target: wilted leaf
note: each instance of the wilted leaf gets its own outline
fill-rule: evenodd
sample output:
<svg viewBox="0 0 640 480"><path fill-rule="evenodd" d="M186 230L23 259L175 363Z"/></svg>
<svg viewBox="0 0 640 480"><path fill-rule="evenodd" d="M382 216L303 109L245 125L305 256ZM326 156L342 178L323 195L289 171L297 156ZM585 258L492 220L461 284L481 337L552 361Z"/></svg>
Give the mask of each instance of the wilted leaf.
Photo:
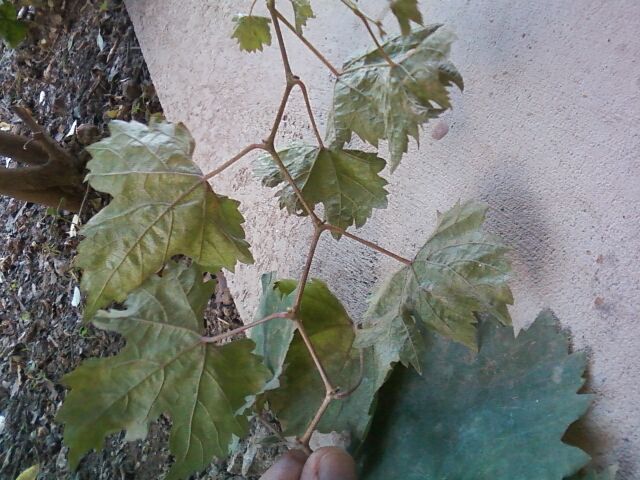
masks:
<svg viewBox="0 0 640 480"><path fill-rule="evenodd" d="M279 152L280 157L309 205L323 204L325 219L330 223L345 229L352 225L360 228L371 215L373 208L386 208L388 192L383 188L388 182L378 174L385 167L385 161L374 154L355 150L327 149L305 145L298 145ZM291 214L306 215L291 186L287 184L277 166L269 156L263 156L257 161L255 172L265 186L274 187L285 184L276 194L279 198L281 208L286 208Z"/></svg>
<svg viewBox="0 0 640 480"><path fill-rule="evenodd" d="M423 18L418 6L418 0L391 0L390 5L392 13L394 14L398 21L403 35L408 35L411 31L410 21L423 25Z"/></svg>
<svg viewBox="0 0 640 480"><path fill-rule="evenodd" d="M170 451L176 458L167 479L187 478L190 473L205 468L214 456L226 456L233 435L240 437L247 433L248 423L243 411L253 402L253 396L260 392L269 378L269 372L261 364L260 358L251 353L255 345L251 340L238 340L220 347L202 342L203 328L202 312L214 289L214 282L203 283L201 270L194 266L189 269L170 263L161 277L153 276L141 287L130 295L125 304L126 310L99 311L94 320L97 327L121 333L128 343L115 357L85 360L74 372L64 377L63 383L71 389L56 419L65 423L64 440L69 449L69 461L74 469L85 452L102 449L105 436L125 429L129 440L144 438L150 423L156 420L162 412L171 416Z"/></svg>
<svg viewBox="0 0 640 480"><path fill-rule="evenodd" d="M295 19L295 23L296 29L301 34L304 26L305 27L308 19L315 18L314 12L313 11L309 0L290 0L293 7Z"/></svg>
<svg viewBox="0 0 640 480"><path fill-rule="evenodd" d="M448 58L454 34L438 25L423 28L404 36L398 36L385 43L383 47L396 66L391 67L377 49L347 62L334 88L333 114L329 124L330 138L339 147L351 140L353 132L365 141L377 147L379 140L387 140L390 154L390 163L392 171L397 167L403 154L407 151L409 136L419 139L419 127L451 107L447 88L454 84L463 89L463 79Z"/></svg>
<svg viewBox="0 0 640 480"><path fill-rule="evenodd" d="M17 13L15 7L7 0L0 0L0 38L11 48L16 48L21 41L26 37L27 31L26 25L21 21L17 19Z"/></svg>
<svg viewBox="0 0 640 480"><path fill-rule="evenodd" d="M407 480L525 480L560 479L575 472L588 461L588 456L581 450L563 443L561 439L568 426L586 412L591 396L575 394L583 384L585 356L579 353L568 355L568 336L558 332L557 321L550 312L542 312L531 327L514 338L513 330L490 320L479 327L480 350L477 356L459 344L430 333L422 358L423 376L409 369L397 368L381 390L370 434L362 450L363 480L401 478Z"/></svg>
<svg viewBox="0 0 640 480"><path fill-rule="evenodd" d="M138 122L113 121L109 125L111 136L86 148L94 158L87 165L90 171L87 178L92 187L113 196L111 203L91 219L81 232L85 237L79 247L76 265L84 269L81 286L88 293L85 315L88 319L99 309L113 300L123 301L128 293L142 284L149 276L158 271L175 254L189 255L195 262L212 271L216 271L221 266L232 270L238 260L247 263L253 262L241 224L244 220L238 209L238 202L215 194L191 158L194 147L193 139L184 125L152 120L148 127Z"/></svg>
<svg viewBox="0 0 640 480"><path fill-rule="evenodd" d="M382 376L377 383L381 385L391 364L399 361L405 365L410 364L420 371L420 360L423 350L421 329L426 327L473 349L477 348L476 331L476 314L481 313L492 315L506 325L511 321L506 305L514 302L507 282L511 266L505 255L507 249L495 236L482 232L481 228L487 208L484 204L469 202L457 205L440 217L435 231L420 250L410 266L403 267L379 288L372 298L366 318L370 325L358 333L357 346L362 347L373 346Z"/></svg>
<svg viewBox="0 0 640 480"><path fill-rule="evenodd" d="M249 52L262 51L265 45L271 45L270 18L259 16L239 14L234 16L233 20L236 24L232 35L238 42L241 50Z"/></svg>
<svg viewBox="0 0 640 480"><path fill-rule="evenodd" d="M264 356L266 364L275 377L269 382L269 390L263 396L263 400L267 400L283 426L285 435L302 435L325 396L325 387L300 335L294 332L293 321L277 319L256 327L250 331L250 336L258 345L256 352ZM313 280L307 284L303 295L299 317L331 381L344 391L357 384L361 376L360 353L352 347L354 332L351 320L339 301L321 280ZM365 374L360 387L347 399L334 401L326 412L317 428L319 432L346 431L356 440L362 440L370 419L369 410L375 391L371 389L372 383L369 370L372 366L365 362L364 369ZM273 274L263 276L263 293L257 317L262 318L270 314L286 310L293 305L297 283L293 280L276 280Z"/></svg>

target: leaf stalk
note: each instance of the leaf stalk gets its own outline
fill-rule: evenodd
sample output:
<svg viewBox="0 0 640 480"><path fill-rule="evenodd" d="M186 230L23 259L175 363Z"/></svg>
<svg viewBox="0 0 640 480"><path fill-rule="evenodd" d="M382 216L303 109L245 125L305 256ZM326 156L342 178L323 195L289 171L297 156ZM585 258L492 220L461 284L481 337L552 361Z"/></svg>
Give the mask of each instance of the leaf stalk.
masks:
<svg viewBox="0 0 640 480"><path fill-rule="evenodd" d="M292 316L290 312L277 312L256 321L247 324L237 328L212 337L203 336L200 340L203 343L218 343L230 337L232 337L254 327L272 320L278 318L291 318Z"/></svg>

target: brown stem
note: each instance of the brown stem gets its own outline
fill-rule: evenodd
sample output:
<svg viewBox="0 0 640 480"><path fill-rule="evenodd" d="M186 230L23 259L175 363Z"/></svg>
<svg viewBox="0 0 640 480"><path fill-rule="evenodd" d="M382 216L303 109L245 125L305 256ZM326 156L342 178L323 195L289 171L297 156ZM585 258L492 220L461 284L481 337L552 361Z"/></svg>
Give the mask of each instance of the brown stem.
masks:
<svg viewBox="0 0 640 480"><path fill-rule="evenodd" d="M254 150L259 149L265 149L265 144L251 144L246 147L242 150L236 155L229 160L219 166L215 169L204 176L202 180L208 180L216 175L220 173L241 159L246 155Z"/></svg>
<svg viewBox="0 0 640 480"><path fill-rule="evenodd" d="M383 57L390 66L394 67L398 65L391 59L378 40L370 25L369 20L359 9L351 9L357 17L361 19L378 50Z"/></svg>
<svg viewBox="0 0 640 480"><path fill-rule="evenodd" d="M334 388L318 355L301 321L297 318L293 320L311 356L315 366L319 373L325 388L326 393L333 395L336 389Z"/></svg>
<svg viewBox="0 0 640 480"><path fill-rule="evenodd" d="M223 340L243 332L254 327L272 320L278 318L290 318L291 314L288 312L277 312L256 321L247 324L237 328L212 337L203 336L200 340L203 343L217 343Z"/></svg>
<svg viewBox="0 0 640 480"><path fill-rule="evenodd" d="M257 0L253 0L251 5L250 7L249 14L247 15L251 16L253 12L255 6L257 2Z"/></svg>
<svg viewBox="0 0 640 480"><path fill-rule="evenodd" d="M281 55L283 65L288 82L292 75L292 71L290 65L285 43L283 37L275 4L275 0L268 0L268 8L271 16L275 31L277 40Z"/></svg>
<svg viewBox="0 0 640 480"><path fill-rule="evenodd" d="M292 309L294 315L298 315L304 290L308 279L316 249L320 238L324 230L323 228L316 226L314 230L314 234L310 246L303 272L298 283L298 288L295 300Z"/></svg>
<svg viewBox="0 0 640 480"><path fill-rule="evenodd" d="M412 261L383 248L376 244L372 242L352 234L345 230L339 227L330 224L326 224L322 227L333 232L343 235L368 247L378 252L388 256L406 265L411 265Z"/></svg>
<svg viewBox="0 0 640 480"><path fill-rule="evenodd" d="M14 106L14 111L23 122L34 134L34 140L40 144L43 150L47 152L49 159L49 163L57 163L64 166L79 169L81 166L79 159L72 156L67 152L46 132L44 128L37 123L26 108L19 106Z"/></svg>
<svg viewBox="0 0 640 480"><path fill-rule="evenodd" d="M275 140L276 135L283 118L287 103L294 85L294 78L288 78L286 87L284 92L275 118L269 135L265 141L264 139L264 144L273 148Z"/></svg>
<svg viewBox="0 0 640 480"><path fill-rule="evenodd" d="M333 399L333 395L327 393L324 398L314 417L310 423L302 437L301 436L299 440L302 445L308 446L312 435L317 426L328 407Z"/></svg>
<svg viewBox="0 0 640 480"><path fill-rule="evenodd" d="M382 19L375 19L369 16L364 12L357 7L353 2L345 0L340 1L355 14L360 17L365 19L369 22L374 24L378 28L379 32L382 37L386 36L386 32L384 30L382 26ZM387 5L386 9L390 9L390 5Z"/></svg>
<svg viewBox="0 0 640 480"><path fill-rule="evenodd" d="M301 90L304 100L309 118L310 122L318 143L320 147L324 149L324 144L318 128L310 101L308 93L306 86L302 80L299 79L294 82Z"/></svg>
<svg viewBox="0 0 640 480"><path fill-rule="evenodd" d="M29 165L44 165L48 160L48 153L41 147L39 143L35 142L28 138L0 131L0 156L9 157L16 161Z"/></svg>
<svg viewBox="0 0 640 480"><path fill-rule="evenodd" d="M276 10L276 14L278 19L293 33L331 72L331 73L337 77L340 77L340 72L329 61L322 53L295 28L280 12Z"/></svg>

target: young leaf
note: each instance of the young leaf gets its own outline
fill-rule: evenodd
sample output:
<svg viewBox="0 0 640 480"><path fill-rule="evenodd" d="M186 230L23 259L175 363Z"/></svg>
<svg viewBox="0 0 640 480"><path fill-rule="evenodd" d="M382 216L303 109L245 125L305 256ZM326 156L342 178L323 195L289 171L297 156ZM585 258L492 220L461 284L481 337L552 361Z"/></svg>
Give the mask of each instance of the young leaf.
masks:
<svg viewBox="0 0 640 480"><path fill-rule="evenodd" d="M462 346L433 333L429 335L427 348L421 358L424 370L422 376L408 369L397 368L380 392L371 431L362 449L363 480L399 478L410 480L470 479L477 480L523 480L560 479L574 473L588 461L588 454L561 441L566 428L586 412L591 396L575 394L582 386L586 360L582 353L568 354L568 337L558 331L558 324L551 312L542 312L531 327L514 338L513 329L491 321L483 322L479 329L480 351L475 356Z"/></svg>
<svg viewBox="0 0 640 480"><path fill-rule="evenodd" d="M270 19L266 17L250 15L236 14L233 19L236 24L232 35L238 42L241 50L248 52L262 51L265 45L271 45Z"/></svg>
<svg viewBox="0 0 640 480"><path fill-rule="evenodd" d="M203 321L200 315L214 289L214 282L202 283L202 270L194 266L187 270L175 264L169 264L162 277L154 276L127 298L125 310L99 311L93 321L98 327L121 333L128 343L119 354L113 357L87 360L62 380L71 390L57 416L58 421L65 423L64 437L72 467L76 467L84 453L92 449L100 450L107 435L125 429L129 440L144 438L150 423L156 420L162 412L171 415L170 451L176 458L167 479L187 478L192 472L205 468L212 458L226 455L233 435L240 437L248 432L248 422L243 412L253 401L253 396L262 391L269 376L268 370L261 365L260 358L252 354L254 343L249 340L240 340L221 346L202 343Z"/></svg>
<svg viewBox="0 0 640 480"><path fill-rule="evenodd" d="M296 30L301 34L304 26L305 27L308 19L315 18L314 12L313 11L309 0L290 0L294 11L295 21Z"/></svg>
<svg viewBox="0 0 640 480"><path fill-rule="evenodd" d="M404 365L411 364L420 372L419 358L423 355L421 328L426 327L473 349L477 348L476 333L476 313L490 314L505 324L510 324L511 320L506 306L514 302L507 282L511 265L505 256L506 249L496 237L481 231L487 207L483 204L472 202L462 204L458 204L440 217L435 231L420 250L410 266L403 267L381 286L372 298L366 318L371 324L359 333L357 347L374 346L381 373L386 374L382 366L401 361ZM378 383L385 381L383 376Z"/></svg>
<svg viewBox="0 0 640 480"><path fill-rule="evenodd" d="M411 33L410 21L423 25L423 18L418 6L418 0L391 0L390 5L391 10L397 19L401 29L402 35L407 35Z"/></svg>
<svg viewBox="0 0 640 480"><path fill-rule="evenodd" d="M395 65L391 67L377 49L347 62L334 88L333 108L329 125L331 139L334 145L343 146L355 133L365 141L377 147L379 140L387 140L390 154L390 163L392 171L398 166L402 156L407 150L409 135L419 140L419 127L451 107L447 88L454 84L463 90L463 79L448 58L454 34L438 25L423 28L407 35L393 38L382 46Z"/></svg>
<svg viewBox="0 0 640 480"><path fill-rule="evenodd" d="M305 145L296 145L278 153L309 205L323 204L325 219L330 223L345 229L352 225L360 228L371 215L374 208L386 208L388 192L384 188L388 182L378 174L385 167L385 161L374 154L355 150L327 149ZM263 156L255 163L255 172L265 186L274 187L285 184L276 194L279 199L280 206L287 209L290 214L306 215L291 186L287 184L277 166L269 156Z"/></svg>
<svg viewBox="0 0 640 480"><path fill-rule="evenodd" d="M151 275L159 270L173 255L182 254L192 257L195 262L214 272L221 266L232 270L238 260L249 264L253 261L244 238L243 218L238 209L238 202L215 194L191 158L194 147L193 139L184 125L152 120L148 127L138 122L113 121L109 125L111 136L86 148L94 158L87 165L90 172L87 178L92 187L113 196L111 203L91 219L81 232L86 237L79 246L76 265L84 269L81 285L88 295L85 315L88 319L99 309L113 300L123 301L128 293L139 286Z"/></svg>
<svg viewBox="0 0 640 480"><path fill-rule="evenodd" d="M7 0L0 0L0 36L10 48L16 48L21 41L26 37L27 31L26 25L21 21L17 19L17 15L16 8Z"/></svg>
<svg viewBox="0 0 640 480"><path fill-rule="evenodd" d="M360 387L347 399L334 402L326 412L317 428L320 432L347 431L354 440L362 440L370 420L369 411L374 395L371 370L370 357L365 355L362 375L360 353L352 347L354 331L352 322L344 308L323 282L313 279L307 285L303 294L299 316L330 379L344 390L356 385L362 376ZM324 385L301 337L294 330L294 324L289 320L277 319L256 327L250 331L250 336L257 344L256 352L262 355L273 376L262 399L268 402L283 426L285 435L302 435L320 405L325 394ZM269 314L284 311L293 304L297 282L293 280L275 280L274 274L263 276L263 294L256 318L263 318Z"/></svg>

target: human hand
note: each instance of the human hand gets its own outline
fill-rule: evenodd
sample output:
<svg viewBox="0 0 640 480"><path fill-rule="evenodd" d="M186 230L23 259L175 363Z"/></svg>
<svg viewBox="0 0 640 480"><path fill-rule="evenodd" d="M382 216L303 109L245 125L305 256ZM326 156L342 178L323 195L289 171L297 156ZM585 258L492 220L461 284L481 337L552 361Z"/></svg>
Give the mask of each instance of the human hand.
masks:
<svg viewBox="0 0 640 480"><path fill-rule="evenodd" d="M259 480L356 480L357 478L354 459L347 453L338 447L324 447L317 450L308 456L300 450L292 450L283 455Z"/></svg>

